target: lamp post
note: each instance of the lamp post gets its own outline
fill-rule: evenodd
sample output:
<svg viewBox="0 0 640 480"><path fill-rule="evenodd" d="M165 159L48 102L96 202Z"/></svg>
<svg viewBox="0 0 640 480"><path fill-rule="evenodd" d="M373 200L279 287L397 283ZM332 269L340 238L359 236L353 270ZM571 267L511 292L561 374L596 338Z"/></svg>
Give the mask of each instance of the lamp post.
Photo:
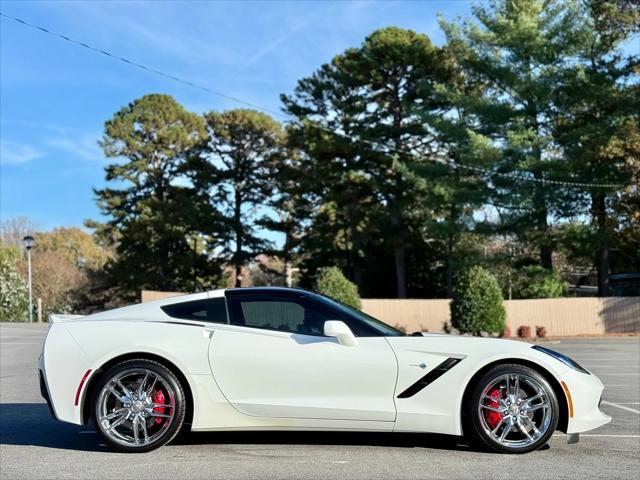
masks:
<svg viewBox="0 0 640 480"><path fill-rule="evenodd" d="M32 279L31 256L31 250L35 245L35 241L34 236L28 235L23 238L23 243L27 254L28 270L28 315L30 324L33 320L33 308L32 285Z"/></svg>

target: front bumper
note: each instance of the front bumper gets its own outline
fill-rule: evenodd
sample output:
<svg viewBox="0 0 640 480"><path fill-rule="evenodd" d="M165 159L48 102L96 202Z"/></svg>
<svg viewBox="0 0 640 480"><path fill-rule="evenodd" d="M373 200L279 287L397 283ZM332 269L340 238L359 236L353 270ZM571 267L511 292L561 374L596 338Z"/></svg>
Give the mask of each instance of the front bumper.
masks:
<svg viewBox="0 0 640 480"><path fill-rule="evenodd" d="M571 434L584 432L592 430L610 422L612 418L602 412L599 408L604 386L598 377L593 374L589 375L570 369L562 374L561 379L565 384L569 392L567 396L567 401L571 401L573 409L570 404L569 413L570 413L567 427L567 434ZM571 415L571 410L573 410L573 415Z"/></svg>

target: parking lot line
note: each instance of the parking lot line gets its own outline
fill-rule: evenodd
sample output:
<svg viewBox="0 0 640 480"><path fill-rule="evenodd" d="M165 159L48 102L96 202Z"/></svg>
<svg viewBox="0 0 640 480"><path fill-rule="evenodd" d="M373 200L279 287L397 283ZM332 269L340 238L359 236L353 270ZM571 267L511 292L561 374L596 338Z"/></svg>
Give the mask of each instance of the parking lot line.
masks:
<svg viewBox="0 0 640 480"><path fill-rule="evenodd" d="M634 366L630 366L621 364L597 365L585 364L582 366L587 366L591 368L640 368L640 366L638 367Z"/></svg>
<svg viewBox="0 0 640 480"><path fill-rule="evenodd" d="M640 410L637 410L633 408L627 407L623 405L617 403L606 401L603 400L602 403L611 406L624 410L640 414Z"/></svg>
<svg viewBox="0 0 640 480"><path fill-rule="evenodd" d="M610 361L604 360L594 359L590 359L585 362L585 361L581 360L579 361L586 365L595 365L597 364L588 363L586 362L596 361L600 362L596 365L601 366L623 366L629 368L636 368L635 365L629 365L629 363L625 362Z"/></svg>

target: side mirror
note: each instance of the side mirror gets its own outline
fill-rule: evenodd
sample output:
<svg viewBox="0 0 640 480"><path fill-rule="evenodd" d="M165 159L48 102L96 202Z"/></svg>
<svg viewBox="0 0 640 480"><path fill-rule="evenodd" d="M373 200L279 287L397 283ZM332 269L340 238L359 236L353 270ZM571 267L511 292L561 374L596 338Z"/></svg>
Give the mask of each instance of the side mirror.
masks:
<svg viewBox="0 0 640 480"><path fill-rule="evenodd" d="M358 346L358 341L351 330L344 322L340 321L326 321L324 324L324 335L329 337L333 337L337 338L340 344L346 346Z"/></svg>

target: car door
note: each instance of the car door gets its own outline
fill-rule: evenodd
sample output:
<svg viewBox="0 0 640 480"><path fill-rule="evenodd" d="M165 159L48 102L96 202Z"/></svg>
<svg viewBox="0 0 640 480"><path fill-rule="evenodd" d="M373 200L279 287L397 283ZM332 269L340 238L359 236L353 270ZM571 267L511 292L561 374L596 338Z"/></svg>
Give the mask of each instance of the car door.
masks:
<svg viewBox="0 0 640 480"><path fill-rule="evenodd" d="M242 413L253 416L394 422L396 413L393 397L397 374L397 363L392 349L384 337L359 337L357 346L343 346L335 338L323 336L323 323L328 320L340 320L339 312L318 304L298 293L286 294L244 294L233 290L226 292L231 325L216 329L212 337L209 353L212 372L217 383L230 403Z"/></svg>

